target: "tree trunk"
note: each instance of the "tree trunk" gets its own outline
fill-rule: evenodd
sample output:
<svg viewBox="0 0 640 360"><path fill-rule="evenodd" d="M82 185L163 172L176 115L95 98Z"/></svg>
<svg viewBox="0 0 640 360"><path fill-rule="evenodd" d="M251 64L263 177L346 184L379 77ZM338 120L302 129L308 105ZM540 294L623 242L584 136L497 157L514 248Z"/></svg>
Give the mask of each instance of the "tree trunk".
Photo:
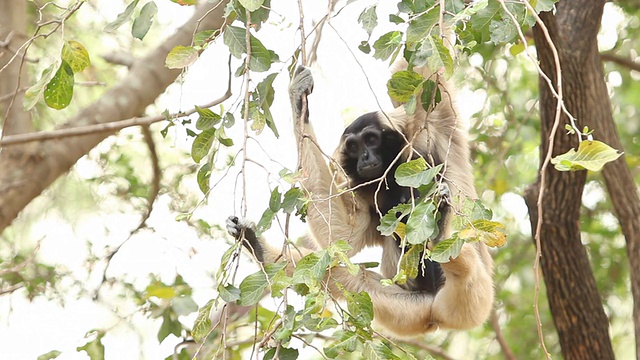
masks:
<svg viewBox="0 0 640 360"><path fill-rule="evenodd" d="M227 0L222 0L223 4L207 4L198 8L193 17L174 34L148 55L136 61L125 78L103 95L95 102L82 110L62 127L106 123L138 116L150 104L177 78L181 71L168 69L164 66L166 56L171 49L178 45L189 45L197 25L199 31L211 29L221 29L224 24L223 14ZM24 207L60 176L67 172L78 159L107 137L113 134L111 130L87 135L61 139L55 139L6 147L0 152L0 215L0 234L7 227ZM215 7L214 11L204 16L209 11Z"/></svg>
<svg viewBox="0 0 640 360"><path fill-rule="evenodd" d="M20 52L15 60L0 73L0 110L0 118L2 125L2 136L29 132L33 130L30 113L23 111L23 102L24 90L19 88L19 79L23 85L28 83L27 67L24 63L21 67L21 59L24 52ZM28 38L26 34L27 24L27 1L0 0L0 23L0 43L4 43L0 50L0 68L4 67L15 54L18 49ZM14 94L16 96L8 96Z"/></svg>
<svg viewBox="0 0 640 360"><path fill-rule="evenodd" d="M558 333L564 359L613 359L614 355L608 331L609 324L603 308L586 250L581 241L579 224L581 199L587 172L559 172L548 165L541 209L543 213L540 234L542 256L541 261L550 307ZM540 15L559 54L561 69L564 101L569 112L577 119L579 129L586 125L597 130L595 119L612 116L606 91L596 38L602 15L604 1L573 0L558 2L555 16L550 13L544 13ZM549 139L555 118L557 101L545 81L540 79L541 133L541 167L549 147ZM534 37L541 68L555 83L557 74L553 54L541 28L537 25L534 29ZM553 140L554 156L578 147L576 135L567 135L563 128L570 120L563 114L560 119L560 128ZM530 186L525 194L534 233L537 225L537 200L541 185L539 180Z"/></svg>

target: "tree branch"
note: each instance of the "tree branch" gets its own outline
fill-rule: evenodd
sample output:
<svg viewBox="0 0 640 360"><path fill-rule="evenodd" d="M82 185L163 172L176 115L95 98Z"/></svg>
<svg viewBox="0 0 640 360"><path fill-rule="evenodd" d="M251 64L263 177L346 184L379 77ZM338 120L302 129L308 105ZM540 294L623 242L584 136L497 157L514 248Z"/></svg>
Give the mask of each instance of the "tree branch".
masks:
<svg viewBox="0 0 640 360"><path fill-rule="evenodd" d="M192 41L193 33L198 24L200 30L221 29L225 24L223 16L225 5L229 0L224 0L217 4L204 4L196 9L194 16L156 49L134 63L129 72L118 84L109 90L95 102L82 110L59 129L111 123L123 119L131 118L140 113L160 95L179 75L181 71L165 68L164 62L169 50L178 45L189 45ZM55 138L13 147L9 149L3 147L0 153L0 169L15 169L15 171L0 171L0 184L12 184L21 179L30 179L18 185L2 189L0 193L0 233L7 227L24 207L61 175L67 172L76 161L109 135L114 133L113 128L101 132L82 135L65 141ZM216 8L208 16L204 17L212 8Z"/></svg>

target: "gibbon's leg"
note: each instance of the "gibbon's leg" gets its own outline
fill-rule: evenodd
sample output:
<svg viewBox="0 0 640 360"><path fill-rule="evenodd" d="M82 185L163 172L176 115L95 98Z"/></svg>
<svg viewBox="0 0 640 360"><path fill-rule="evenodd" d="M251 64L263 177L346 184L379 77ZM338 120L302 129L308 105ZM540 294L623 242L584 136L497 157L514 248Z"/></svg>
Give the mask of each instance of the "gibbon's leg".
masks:
<svg viewBox="0 0 640 360"><path fill-rule="evenodd" d="M337 180L328 167L327 161L318 147L315 134L309 119L309 112L302 113L302 96L310 94L313 88L313 80L310 69L300 66L295 71L289 87L290 97L293 110L294 130L297 142L303 179L301 183L313 201L308 208L307 219L312 236L320 248L326 248L330 243L340 240L346 241L353 247L349 255L356 255L364 246L382 242L382 236L370 225L372 220L370 212L364 208L364 201L360 200L351 193L338 196L339 192L336 185Z"/></svg>

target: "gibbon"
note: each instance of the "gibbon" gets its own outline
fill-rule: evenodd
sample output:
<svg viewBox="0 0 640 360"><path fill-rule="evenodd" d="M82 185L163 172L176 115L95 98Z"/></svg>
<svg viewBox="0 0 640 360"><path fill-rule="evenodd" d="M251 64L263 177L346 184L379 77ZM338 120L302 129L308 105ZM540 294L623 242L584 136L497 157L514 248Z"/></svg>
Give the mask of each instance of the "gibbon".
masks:
<svg viewBox="0 0 640 360"><path fill-rule="evenodd" d="M303 179L301 184L312 199L307 214L311 246L319 250L338 240L346 240L352 249L349 255L353 256L367 246L381 246L383 251L380 267L382 274L362 268L357 275L351 275L342 267L333 267L327 280L334 297L341 298L341 292L333 284L338 283L351 292L368 292L373 304L375 321L395 335L401 337L412 336L440 329L468 329L482 324L489 316L494 299L492 260L484 243L464 244L458 257L442 264L425 260L424 267L419 276L402 285L382 285L381 280L395 276L402 251L400 242L392 236L382 236L377 229L381 214L416 195L412 189L397 185L394 176L395 168L406 160L422 156L430 165L445 164L439 176L440 215L438 236L429 242L433 244L450 237L452 216L456 208L456 199L463 197L476 198L465 127L458 122L447 83L440 84L442 99L429 114L419 106L413 114L408 114L400 103L389 113L375 112L362 115L346 128L334 157L341 169L331 170L317 144L308 110L302 115L302 95L310 94L313 88L313 79L309 69L300 66L294 73L289 89L293 110L294 130L298 145ZM230 234L243 242L261 263L275 262L282 257L281 248L273 248L263 238L257 237L252 224L231 216L226 223ZM314 250L301 248L299 252L288 254L293 263ZM340 192L339 185L346 181L353 191ZM427 78L434 74L425 69L417 69ZM407 64L395 65L395 72Z"/></svg>

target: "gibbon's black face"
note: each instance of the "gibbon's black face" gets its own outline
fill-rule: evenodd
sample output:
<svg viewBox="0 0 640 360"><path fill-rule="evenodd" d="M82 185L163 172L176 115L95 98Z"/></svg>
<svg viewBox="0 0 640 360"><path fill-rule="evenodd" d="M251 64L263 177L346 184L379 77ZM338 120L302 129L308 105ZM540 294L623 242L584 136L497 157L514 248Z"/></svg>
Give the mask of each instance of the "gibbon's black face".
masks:
<svg viewBox="0 0 640 360"><path fill-rule="evenodd" d="M382 126L378 118L378 112L372 112L361 116L346 128L342 137L341 165L353 183L358 184L378 178L383 175L401 150L405 141L397 131Z"/></svg>

